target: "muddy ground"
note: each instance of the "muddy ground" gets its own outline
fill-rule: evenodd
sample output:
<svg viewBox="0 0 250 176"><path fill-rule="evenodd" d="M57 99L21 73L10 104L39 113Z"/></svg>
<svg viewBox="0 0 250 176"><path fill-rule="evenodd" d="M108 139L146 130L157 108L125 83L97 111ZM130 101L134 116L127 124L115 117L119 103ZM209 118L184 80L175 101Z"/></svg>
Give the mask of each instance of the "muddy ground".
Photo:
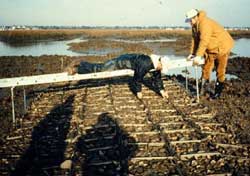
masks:
<svg viewBox="0 0 250 176"><path fill-rule="evenodd" d="M217 123L225 124L226 131L231 131L239 144L250 144L250 109L249 111L250 103L250 58L238 57L233 57L233 55L228 64L227 73L235 75L239 78L238 79L226 80L226 84L221 99L211 101L202 96L200 104L207 107L212 112L216 112L215 119ZM105 56L75 57L61 56L46 56L34 57L30 56L10 57L0 57L0 63L1 67L0 74L0 78L33 75L52 73L57 73L65 70L70 63L75 60L83 60L91 62L102 62L124 53L136 52L137 53L145 53L149 54L153 52L151 48L142 44L130 44L119 42L112 42L108 43L100 38L108 38L111 34L107 32L97 33L95 31L84 34L84 36L92 37L94 38L85 43L71 44L71 49L79 52L89 48L100 49L109 47L123 49L118 52L109 54ZM152 35L152 31L148 33L131 33L123 31L117 34L124 37L118 37L124 39L138 39L156 38L158 39L162 37L167 38L177 38L176 42L165 42L160 44L159 47L168 47L173 49L175 55L187 55L189 46L190 35L181 33L180 35L171 33L171 35L162 32L156 33L159 35ZM6 137L16 128L12 128L11 121L11 106L10 89L1 89L0 104L0 116L2 124L0 131L0 145L5 144ZM22 99L23 88L15 88L16 103L17 119L25 118L22 108L23 104ZM39 98L35 92L46 87L53 87L56 85L43 85L39 86L30 86L26 88L30 105L35 99ZM180 82L182 83L184 79L182 76L173 76L168 79ZM238 39L242 36L250 36L244 33L239 34L234 32L233 36ZM190 87L195 87L195 82L191 78L190 83ZM211 83L212 88L215 83ZM64 84L60 86L68 86ZM186 111L184 107L182 111ZM95 90L93 86L93 91Z"/></svg>
<svg viewBox="0 0 250 176"><path fill-rule="evenodd" d="M202 99L202 101L205 105L210 107L214 109L218 112L217 118L218 122L221 122L226 124L234 131L238 138L241 142L246 144L250 144L250 104L250 58L244 58L236 57L229 60L227 71L229 73L237 76L238 79L227 80L226 85L221 98L215 101L209 101L206 99Z"/></svg>

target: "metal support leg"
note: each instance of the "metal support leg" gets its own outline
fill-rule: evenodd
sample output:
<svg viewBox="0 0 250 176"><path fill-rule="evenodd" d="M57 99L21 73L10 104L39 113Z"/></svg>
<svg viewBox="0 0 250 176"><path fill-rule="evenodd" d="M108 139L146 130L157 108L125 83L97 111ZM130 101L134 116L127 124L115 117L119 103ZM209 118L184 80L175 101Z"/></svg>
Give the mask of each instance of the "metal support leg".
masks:
<svg viewBox="0 0 250 176"><path fill-rule="evenodd" d="M198 104L199 102L199 86L198 83L199 85L198 80L198 75L197 71L198 73L197 66L195 66L195 72L196 82L196 86L197 100Z"/></svg>
<svg viewBox="0 0 250 176"><path fill-rule="evenodd" d="M23 99L24 111L24 115L26 113L27 105L26 96L26 92L24 86L23 89Z"/></svg>
<svg viewBox="0 0 250 176"><path fill-rule="evenodd" d="M186 72L185 77L186 81L185 79L186 83L186 92L188 89L188 70L186 66Z"/></svg>
<svg viewBox="0 0 250 176"><path fill-rule="evenodd" d="M64 63L64 58L62 56L61 61L61 71L63 71Z"/></svg>
<svg viewBox="0 0 250 176"><path fill-rule="evenodd" d="M12 121L14 125L16 121L15 116L15 110L14 97L14 87L11 87L11 95L12 109Z"/></svg>

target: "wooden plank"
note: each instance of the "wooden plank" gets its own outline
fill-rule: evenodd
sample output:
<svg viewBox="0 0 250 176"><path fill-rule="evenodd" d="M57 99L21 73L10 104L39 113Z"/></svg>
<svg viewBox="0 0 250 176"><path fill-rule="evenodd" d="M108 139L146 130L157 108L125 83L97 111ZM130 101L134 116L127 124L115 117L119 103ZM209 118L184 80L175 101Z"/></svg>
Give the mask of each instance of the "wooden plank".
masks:
<svg viewBox="0 0 250 176"><path fill-rule="evenodd" d="M169 133L167 134L171 133L175 133L180 132L180 133L189 132L193 132L196 130L192 129L177 129L175 130L163 130L164 133Z"/></svg>
<svg viewBox="0 0 250 176"><path fill-rule="evenodd" d="M149 131L147 132L130 132L131 137L132 136L137 135L151 135L160 134L160 132L156 131Z"/></svg>
<svg viewBox="0 0 250 176"><path fill-rule="evenodd" d="M93 163L87 164L90 166L97 166L106 165L113 164L113 161L109 161L105 162Z"/></svg>
<svg viewBox="0 0 250 176"><path fill-rule="evenodd" d="M187 124L187 123L183 121L179 122L178 122L172 121L174 122L160 123L158 124L161 126L165 126L178 125L182 125Z"/></svg>
<svg viewBox="0 0 250 176"><path fill-rule="evenodd" d="M166 145L166 143L162 142L147 143L143 142L136 142L134 143L128 143L128 145L144 146L161 147Z"/></svg>
<svg viewBox="0 0 250 176"><path fill-rule="evenodd" d="M225 173L221 174L211 174L205 176L232 176L232 173Z"/></svg>
<svg viewBox="0 0 250 176"><path fill-rule="evenodd" d="M152 109L149 111L154 112L176 112L176 110L174 109Z"/></svg>
<svg viewBox="0 0 250 176"><path fill-rule="evenodd" d="M15 136L13 137L7 137L6 140L10 140L8 141L13 140L23 139L23 136Z"/></svg>
<svg viewBox="0 0 250 176"><path fill-rule="evenodd" d="M150 160L148 161L153 160L164 160L169 159L167 160L172 160L175 158L170 156L168 157L137 157L131 158L130 162L131 160L132 162L136 161L145 160Z"/></svg>
<svg viewBox="0 0 250 176"><path fill-rule="evenodd" d="M129 143L127 144L131 145L146 146L144 145L149 146L163 146L167 144L164 142L158 142L150 143L138 142L138 143L137 142L133 143ZM192 143L199 143L203 141L201 140L185 140L181 141L172 141L169 143L174 145L175 144Z"/></svg>
<svg viewBox="0 0 250 176"><path fill-rule="evenodd" d="M146 161L145 160L149 161L154 160L166 160L166 159L170 160L174 160L174 157L168 156L170 157L135 157L130 159L131 162L142 161L142 160ZM107 165L114 163L114 161L108 161L104 162L94 163L87 164L90 166L94 166Z"/></svg>
<svg viewBox="0 0 250 176"><path fill-rule="evenodd" d="M92 138L84 139L85 142L91 142L99 140L101 138L99 138L95 137L97 138ZM108 136L104 136L103 139L108 140L113 140L113 139L115 136L115 134L112 135L112 134Z"/></svg>
<svg viewBox="0 0 250 176"><path fill-rule="evenodd" d="M191 143L199 143L203 141L201 140L184 140L182 141L171 141L170 144L174 144L172 145L177 144Z"/></svg>
<svg viewBox="0 0 250 176"><path fill-rule="evenodd" d="M101 72L85 74L80 74L70 75L69 76L67 72L51 74L38 75L34 76L30 76L18 77L10 78L0 79L0 87L10 87L23 86L41 84L52 83L70 81L84 80L91 79L97 79L115 77L120 76L133 75L134 71L129 69L123 69L125 70L120 70L105 72Z"/></svg>
<svg viewBox="0 0 250 176"><path fill-rule="evenodd" d="M130 69L122 69L124 70L120 70L101 72L85 74L80 74L70 75L66 72L61 73L49 74L30 76L18 77L10 78L0 79L0 86L1 88L8 87L12 87L23 86L41 84L52 83L70 81L74 81L92 79L100 79L113 77L130 75L131 77L134 73L134 71ZM192 66L193 65L193 61L188 61L185 59L180 59L176 60L169 60L168 69L176 69L176 68Z"/></svg>
<svg viewBox="0 0 250 176"><path fill-rule="evenodd" d="M227 147L236 148L243 149L247 149L249 147L250 149L250 145L246 144L228 144L216 143L216 146L227 148Z"/></svg>
<svg viewBox="0 0 250 176"><path fill-rule="evenodd" d="M179 133L192 132L196 130L192 129L177 129L175 130L163 130L163 132L168 134L171 133ZM143 135L141 134L147 135L160 134L160 132L158 131L150 131L146 132L132 132L129 134L133 136L134 135Z"/></svg>
<svg viewBox="0 0 250 176"><path fill-rule="evenodd" d="M215 126L223 126L223 124L222 123L212 122L194 122L198 125L202 125Z"/></svg>
<svg viewBox="0 0 250 176"><path fill-rule="evenodd" d="M189 159L193 157L197 157L212 156L221 155L221 153L217 152L203 152L205 153L201 153L189 154L185 154L180 156L181 160Z"/></svg>
<svg viewBox="0 0 250 176"><path fill-rule="evenodd" d="M195 115L191 115L192 118L207 118L211 119L214 118L214 114L210 113L209 114L205 114Z"/></svg>
<svg viewBox="0 0 250 176"><path fill-rule="evenodd" d="M201 132L207 135L218 135L225 136L229 136L233 135L229 133L217 132L213 131L215 132L211 131L213 132L209 131L201 130Z"/></svg>

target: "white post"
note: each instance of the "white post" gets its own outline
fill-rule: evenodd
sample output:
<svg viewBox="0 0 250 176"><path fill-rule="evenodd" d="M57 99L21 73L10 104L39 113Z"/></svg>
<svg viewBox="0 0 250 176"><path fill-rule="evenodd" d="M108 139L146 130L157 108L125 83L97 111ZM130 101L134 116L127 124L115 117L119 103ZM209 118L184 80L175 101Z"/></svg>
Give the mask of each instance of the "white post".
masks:
<svg viewBox="0 0 250 176"><path fill-rule="evenodd" d="M26 96L26 92L24 86L23 89L23 99L24 105L23 103L24 107L24 115L26 113L27 105Z"/></svg>
<svg viewBox="0 0 250 176"><path fill-rule="evenodd" d="M12 109L12 121L14 125L16 121L15 118L15 110L14 97L14 87L11 87L11 95Z"/></svg>
<svg viewBox="0 0 250 176"><path fill-rule="evenodd" d="M186 72L185 76L186 80L186 92L188 89L188 70L186 66Z"/></svg>
<svg viewBox="0 0 250 176"><path fill-rule="evenodd" d="M198 86L199 82L198 84L198 78L197 67L195 64L195 72L196 82L196 86L197 100L198 104L199 102L199 84Z"/></svg>
<svg viewBox="0 0 250 176"><path fill-rule="evenodd" d="M63 71L64 63L64 58L62 56L61 61L61 71Z"/></svg>

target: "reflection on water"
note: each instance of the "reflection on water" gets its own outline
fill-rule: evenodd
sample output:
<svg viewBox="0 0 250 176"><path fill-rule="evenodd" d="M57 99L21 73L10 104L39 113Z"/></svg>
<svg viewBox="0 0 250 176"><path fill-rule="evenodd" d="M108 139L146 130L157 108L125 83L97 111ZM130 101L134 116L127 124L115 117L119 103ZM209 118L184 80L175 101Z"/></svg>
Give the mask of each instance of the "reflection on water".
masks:
<svg viewBox="0 0 250 176"><path fill-rule="evenodd" d="M250 39L241 38L243 39L239 39L235 41L235 44L233 49L232 50L233 53L237 54L237 56L239 56L250 57Z"/></svg>
<svg viewBox="0 0 250 176"><path fill-rule="evenodd" d="M68 44L70 43L74 43L87 41L88 40L74 39L73 40L61 41L49 41L36 43L32 44L16 45L10 45L3 42L0 42L0 55L3 56L20 56L24 55L26 56L30 55L34 56L47 55L63 55L74 56L83 55L85 54L76 53L69 50L67 49L69 48Z"/></svg>
<svg viewBox="0 0 250 176"><path fill-rule="evenodd" d="M122 42L125 43L154 43L169 42L174 42L177 40L175 39L156 39L140 40L132 40L116 39L108 39L108 41Z"/></svg>

